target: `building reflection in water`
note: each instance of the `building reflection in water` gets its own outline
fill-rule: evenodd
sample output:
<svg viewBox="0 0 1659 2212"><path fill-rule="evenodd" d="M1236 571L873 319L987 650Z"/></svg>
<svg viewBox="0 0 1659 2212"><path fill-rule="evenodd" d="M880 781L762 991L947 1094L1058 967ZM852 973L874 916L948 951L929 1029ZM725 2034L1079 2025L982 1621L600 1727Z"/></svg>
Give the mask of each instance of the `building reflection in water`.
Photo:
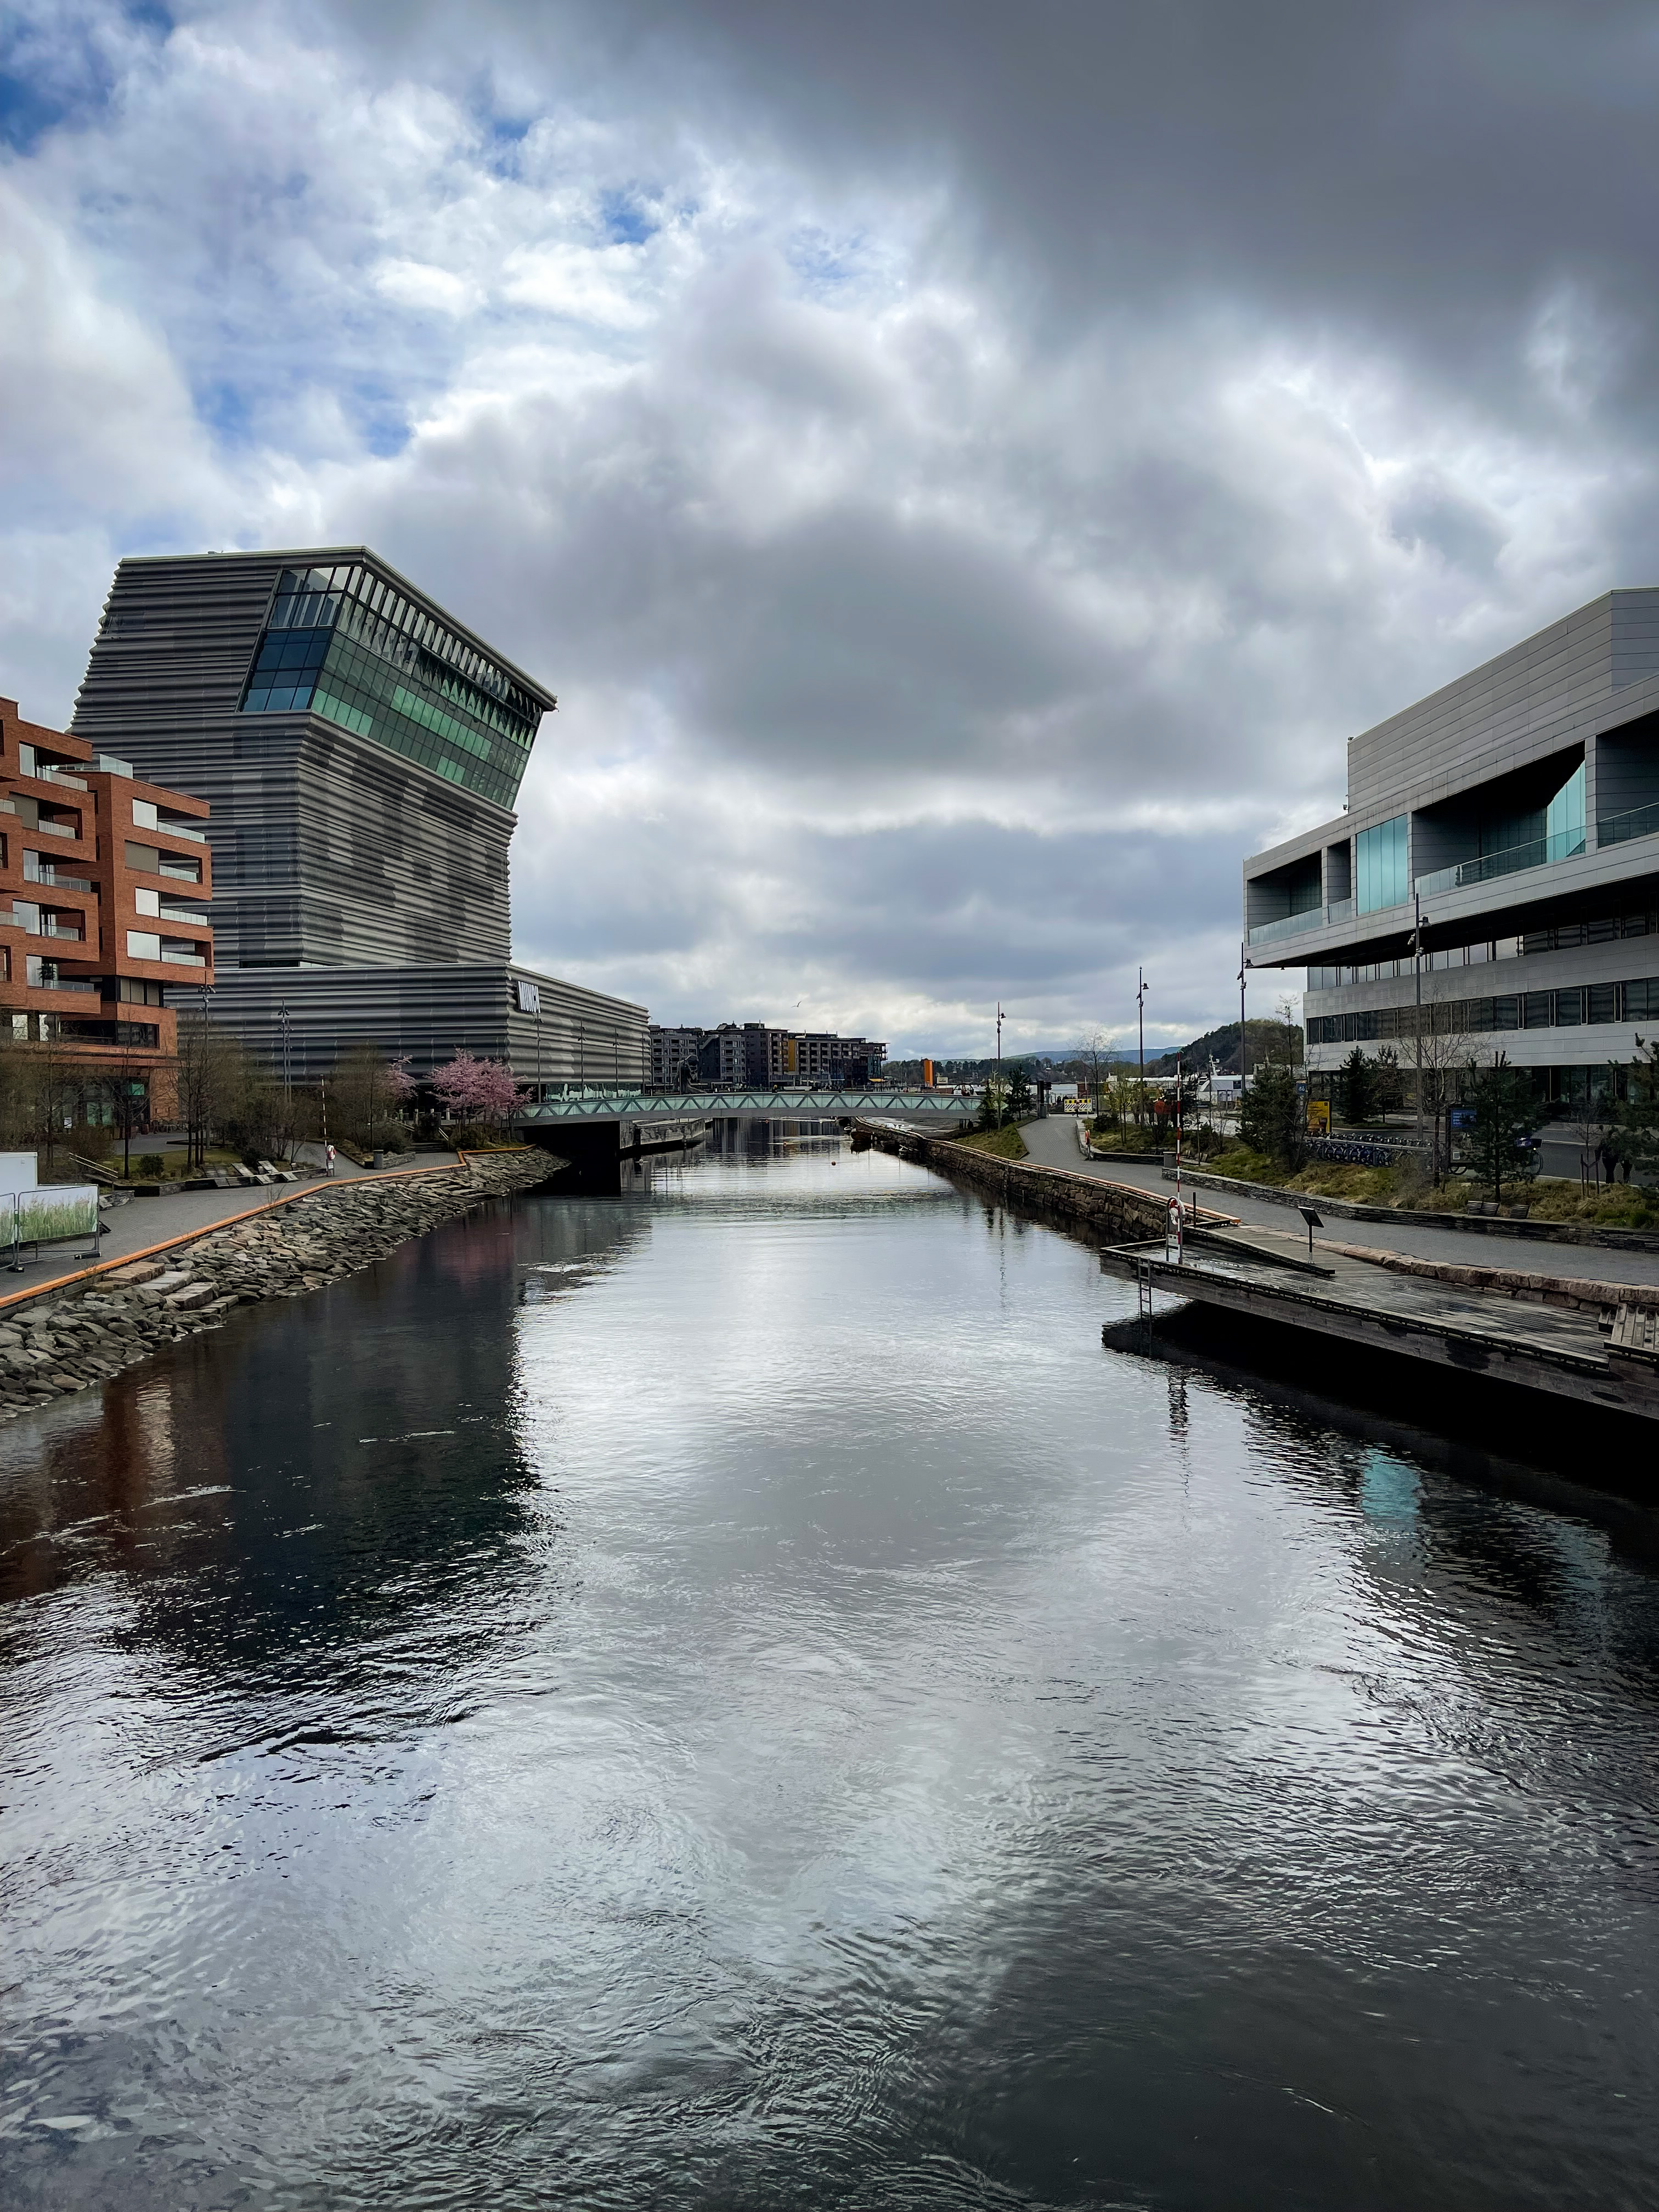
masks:
<svg viewBox="0 0 1659 2212"><path fill-rule="evenodd" d="M407 1244L362 1275L310 1296L239 1310L223 1329L191 1340L110 1382L0 1429L0 1602L118 1572L126 1578L127 1634L204 1663L234 1652L245 1663L379 1632L412 1606L454 1602L458 1583L520 1571L544 1531L543 1504L522 1449L516 1306L528 1282L573 1290L650 1232L647 1210L604 1200L532 1200L493 1207Z"/></svg>

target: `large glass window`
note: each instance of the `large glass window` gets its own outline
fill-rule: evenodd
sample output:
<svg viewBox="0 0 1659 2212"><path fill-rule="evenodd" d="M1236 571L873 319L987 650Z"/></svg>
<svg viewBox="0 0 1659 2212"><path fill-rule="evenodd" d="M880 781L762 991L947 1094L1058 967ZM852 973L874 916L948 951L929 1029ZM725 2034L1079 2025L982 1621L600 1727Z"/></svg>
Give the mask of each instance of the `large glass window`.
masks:
<svg viewBox="0 0 1659 2212"><path fill-rule="evenodd" d="M1583 762L1547 805L1546 817L1546 833L1548 842L1548 859L1553 861L1581 854L1585 848L1585 769Z"/></svg>
<svg viewBox="0 0 1659 2212"><path fill-rule="evenodd" d="M540 721L541 706L521 685L438 620L359 566L283 571L242 701L242 712L311 712L387 747L447 780L506 805L513 804Z"/></svg>
<svg viewBox="0 0 1659 2212"><path fill-rule="evenodd" d="M1371 912L1403 903L1410 895L1407 877L1407 817L1402 815L1359 833L1356 840L1357 904L1359 913Z"/></svg>

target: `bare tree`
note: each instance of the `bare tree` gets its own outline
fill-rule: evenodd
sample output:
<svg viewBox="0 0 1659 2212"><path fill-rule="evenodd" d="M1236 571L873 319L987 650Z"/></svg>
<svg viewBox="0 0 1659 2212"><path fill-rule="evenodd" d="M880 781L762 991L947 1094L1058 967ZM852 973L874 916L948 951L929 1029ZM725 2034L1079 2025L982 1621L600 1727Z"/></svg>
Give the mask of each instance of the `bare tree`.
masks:
<svg viewBox="0 0 1659 2212"><path fill-rule="evenodd" d="M1581 1185L1599 1184L1607 1154L1607 1135L1618 1117L1613 1072L1610 1066L1606 1089L1587 1081L1583 1097L1573 1101L1566 1118L1580 1148Z"/></svg>
<svg viewBox="0 0 1659 2212"><path fill-rule="evenodd" d="M1461 1092L1462 1072L1470 1064L1474 1042L1459 1018L1462 1009L1455 1001L1425 1004L1413 1042L1419 1099L1430 1134L1431 1174L1437 1187L1450 1167L1449 1110Z"/></svg>
<svg viewBox="0 0 1659 2212"><path fill-rule="evenodd" d="M1295 995L1285 993L1277 1000L1275 1011L1285 1029L1285 1063L1293 1069L1301 1062L1303 1037L1299 1019L1300 1006Z"/></svg>
<svg viewBox="0 0 1659 2212"><path fill-rule="evenodd" d="M1078 1061L1079 1069L1087 1073L1091 1086L1092 1115L1097 1118L1102 1111L1101 1068L1103 1059L1110 1050L1113 1033L1097 1026L1085 1032L1078 1047Z"/></svg>
<svg viewBox="0 0 1659 2212"><path fill-rule="evenodd" d="M202 1166L210 1135L234 1115L245 1088L245 1058L236 1042L210 1019L197 1016L179 1018L178 1031L178 1110L186 1132L189 1164Z"/></svg>
<svg viewBox="0 0 1659 2212"><path fill-rule="evenodd" d="M72 1126L79 1087L80 1071L67 1057L60 1040L56 1018L49 1016L41 1018L42 1034L39 1042L21 1047L24 1058L20 1085L25 1124L44 1152L49 1168L52 1162L56 1146L62 1141L66 1122Z"/></svg>
<svg viewBox="0 0 1659 2212"><path fill-rule="evenodd" d="M131 1179L131 1144L133 1134L149 1120L156 1054L131 1042L133 1024L117 1021L118 1049L108 1063L114 1124L123 1144L123 1176ZM123 1027L130 1033L125 1040L119 1038Z"/></svg>

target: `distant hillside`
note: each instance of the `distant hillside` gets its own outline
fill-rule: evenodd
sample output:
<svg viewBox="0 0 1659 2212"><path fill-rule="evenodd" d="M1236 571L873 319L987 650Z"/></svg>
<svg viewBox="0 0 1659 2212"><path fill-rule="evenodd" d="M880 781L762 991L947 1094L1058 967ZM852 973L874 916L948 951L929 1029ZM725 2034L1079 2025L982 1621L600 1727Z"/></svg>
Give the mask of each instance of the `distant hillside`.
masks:
<svg viewBox="0 0 1659 2212"><path fill-rule="evenodd" d="M1239 1071L1239 1024L1234 1023L1216 1028L1180 1048L1180 1056L1186 1068L1206 1073L1212 1056L1218 1073L1237 1074ZM1282 1060L1285 1052L1286 1026L1281 1020L1250 1019L1246 1024L1249 1064L1252 1071L1270 1058ZM1176 1071L1177 1054L1172 1050L1147 1063L1148 1073L1173 1074ZM1303 1030L1297 1024L1292 1030L1294 1060L1299 1064L1303 1056Z"/></svg>

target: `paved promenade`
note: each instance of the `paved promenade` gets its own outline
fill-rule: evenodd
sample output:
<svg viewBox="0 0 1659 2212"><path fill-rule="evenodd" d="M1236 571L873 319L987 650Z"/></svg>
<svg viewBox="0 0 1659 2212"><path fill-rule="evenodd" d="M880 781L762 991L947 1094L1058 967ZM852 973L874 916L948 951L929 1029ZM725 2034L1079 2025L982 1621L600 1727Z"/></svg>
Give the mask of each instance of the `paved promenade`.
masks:
<svg viewBox="0 0 1659 2212"><path fill-rule="evenodd" d="M1406 1223L1360 1221L1331 1215L1322 1243L1393 1251L1426 1260L1616 1284L1659 1285L1659 1253L1615 1252L1589 1245L1541 1243L1428 1228ZM1166 1198L1174 1191L1157 1167L1086 1160L1079 1152L1074 1120L1057 1115L1026 1125L1020 1131L1033 1161L1152 1191ZM1199 1188L1200 1213L1212 1209L1232 1214L1255 1231L1271 1231L1285 1239L1290 1249L1306 1249L1306 1239L1296 1216L1281 1206Z"/></svg>
<svg viewBox="0 0 1659 2212"><path fill-rule="evenodd" d="M307 1177L299 1182L226 1190L179 1193L153 1199L136 1198L100 1215L106 1231L100 1239L100 1255L108 1261L212 1225L313 1187L320 1178ZM22 1276L0 1275L5 1289L19 1289L75 1271L76 1247L64 1243L48 1247L41 1259L27 1261ZM386 1170L358 1170L342 1156L337 1159L335 1182L373 1181L409 1168L428 1168L454 1164L455 1154L447 1151L398 1155Z"/></svg>

